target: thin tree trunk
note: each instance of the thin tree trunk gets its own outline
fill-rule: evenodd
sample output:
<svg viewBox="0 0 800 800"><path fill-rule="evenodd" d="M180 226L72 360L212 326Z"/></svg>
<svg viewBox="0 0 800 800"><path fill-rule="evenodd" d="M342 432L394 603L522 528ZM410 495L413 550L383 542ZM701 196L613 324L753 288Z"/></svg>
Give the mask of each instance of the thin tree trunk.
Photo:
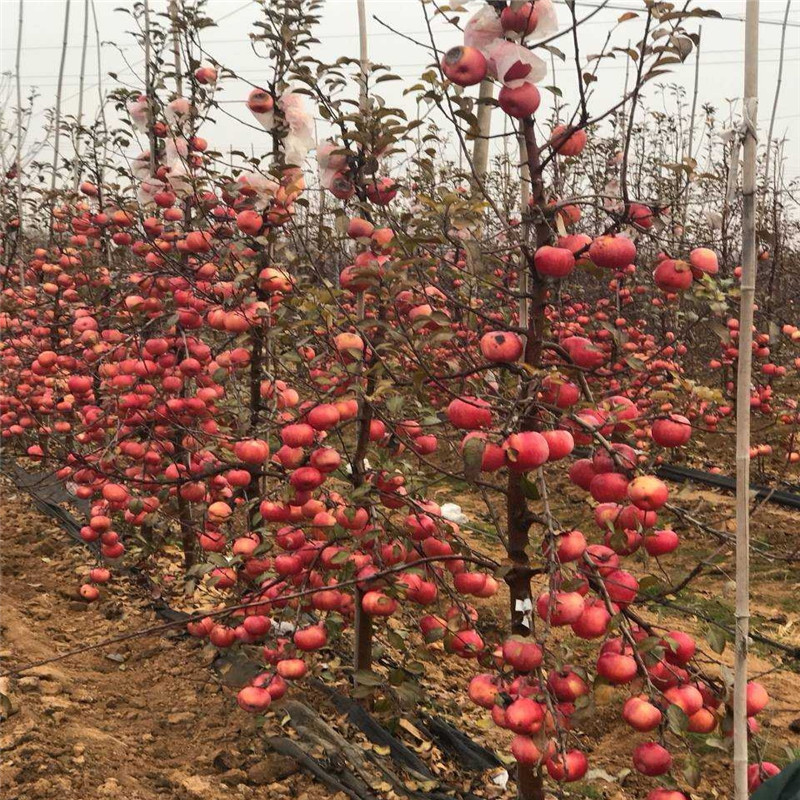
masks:
<svg viewBox="0 0 800 800"><path fill-rule="evenodd" d="M55 193L58 164L60 152L60 140L61 106L63 82L66 54L69 31L69 24L71 0L67 0L65 8L65 14L60 63L57 84L54 132L54 149L52 167L50 209L50 238L52 242L54 217Z"/></svg>
<svg viewBox="0 0 800 800"><path fill-rule="evenodd" d="M787 0L782 28L780 50L778 74L769 127L766 143L766 148L764 182L765 192L769 183L770 164L771 158L772 140L783 76L785 49L785 44L788 19L792 0Z"/></svg>
<svg viewBox="0 0 800 800"><path fill-rule="evenodd" d="M22 242L24 216L22 188L22 118L21 67L21 58L23 23L23 13L24 1L20 0L18 24L18 33L15 65L17 114L16 119L16 177L17 211L18 224L16 241L20 246ZM25 288L25 281L24 266L20 271L21 286Z"/></svg>
<svg viewBox="0 0 800 800"><path fill-rule="evenodd" d="M520 170L520 212L523 223L524 237L527 242L528 235L530 208L530 171L528 165L528 155L524 136L521 132L519 136ZM526 258L521 252L519 262L519 284L521 296L519 302L519 326L527 330L529 319L529 299L527 295L529 291L529 275Z"/></svg>
<svg viewBox="0 0 800 800"><path fill-rule="evenodd" d="M81 150L81 130L83 115L84 89L86 59L88 42L89 8L89 0L84 0L84 23L82 41L82 47L80 67L78 108L76 120L76 135L74 159L74 189L77 193L80 184L81 176L80 154Z"/></svg>
<svg viewBox="0 0 800 800"><path fill-rule="evenodd" d="M531 579L535 571L531 566L528 550L532 520L520 474L509 471L506 502L508 546L507 551L511 565L505 577L509 590L511 632L515 635L529 636L533 634L533 603ZM538 145L536 144L533 118L529 117L522 120L520 152L523 157L521 168L522 181L521 198L524 216L523 231L525 248L530 246L529 235L533 221L533 248L538 248L550 242L550 230L543 215L546 205ZM534 270L533 257L523 250L520 266L520 284L524 294L532 294L532 298L521 298L520 314L525 316L527 333L524 354L524 363L535 369L540 368L544 330L546 285ZM541 771L529 765L517 764L517 795L520 800L543 800L544 792ZM537 423L528 413L522 420L521 430L533 430ZM530 379L524 378L520 384L520 400L527 400Z"/></svg>
<svg viewBox="0 0 800 800"><path fill-rule="evenodd" d="M746 8L745 73L744 82L744 117L745 129L742 188L743 196L743 226L741 295L736 415L736 456L737 476L736 499L736 572L734 710L734 778L735 800L748 800L748 734L746 707L747 663L749 626L749 551L750 389L752 365L752 334L756 270L756 223L758 80L759 16L759 0L748 0Z"/></svg>

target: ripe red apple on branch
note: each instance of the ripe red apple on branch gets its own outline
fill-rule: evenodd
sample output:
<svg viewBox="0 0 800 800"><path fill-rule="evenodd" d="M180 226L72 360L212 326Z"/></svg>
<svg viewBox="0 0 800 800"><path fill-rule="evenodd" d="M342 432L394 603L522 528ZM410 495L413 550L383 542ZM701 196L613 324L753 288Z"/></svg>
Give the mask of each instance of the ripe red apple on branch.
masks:
<svg viewBox="0 0 800 800"><path fill-rule="evenodd" d="M148 135L151 152L132 157L130 192L87 164L79 194L65 190L52 211L53 235L43 246L17 248L3 272L1 433L8 445L51 468L92 508L80 537L99 544L108 566L95 566L78 592L88 602L99 600L119 558L169 559L176 544L184 553L188 591L199 590L224 609L187 627L192 636L253 653L268 667L236 695L242 710L261 714L333 652L370 656L373 636L401 629L400 639L476 664L468 696L509 732L522 786L584 779L590 768L580 721L599 691L612 697L622 721L653 740L632 742L626 757L643 776L672 775L693 741L672 728L708 737L725 728L727 696L716 677L708 674L694 635L666 628L651 611L653 576L667 570L684 532L670 512L670 488L652 473L661 459L733 413L722 393L689 380L694 329L678 323L688 308L699 318L720 301L715 277L731 272L730 258L687 238L665 234L666 203L595 186L587 198L577 192L581 156L599 153L598 125L580 105L569 123L547 120L551 98L531 42L552 35L553 4L539 0L482 9L465 25L465 43L446 52L428 99L460 126L473 113L463 88L493 80L513 138L524 138L529 200L517 214L479 174L470 188L435 155L390 178L386 168L415 131L369 87L357 113L334 95L341 63L311 76L288 71L305 38L281 44L291 51L271 83L237 100L264 126L263 163L225 164L213 154L228 145L200 137L200 120L219 109L210 87L226 82L228 71L194 62L183 71L195 104L152 85L130 97L131 122ZM774 333L758 332L754 353L764 363L751 405L787 428L786 462L800 461L792 432L798 409L779 387L788 367L773 360ZM476 546L474 518L446 507L444 489L469 483L469 496L485 498L494 536L491 549ZM311 118L302 96L335 124L335 138L316 147L324 200L305 190ZM726 373L738 357L738 329L731 319L714 350L713 369ZM506 623L486 625L483 601L500 593L510 599ZM759 714L770 699L756 682L748 689L748 713ZM666 21L668 49L686 33L680 14ZM683 791L654 787L649 800L683 800ZM281 1L263 9L277 35ZM753 771L753 784L774 767L765 761ZM606 159L623 182L624 158ZM799 338L791 324L782 331L788 345ZM753 458L768 458L773 446L764 442ZM585 501L590 516L572 515Z"/></svg>

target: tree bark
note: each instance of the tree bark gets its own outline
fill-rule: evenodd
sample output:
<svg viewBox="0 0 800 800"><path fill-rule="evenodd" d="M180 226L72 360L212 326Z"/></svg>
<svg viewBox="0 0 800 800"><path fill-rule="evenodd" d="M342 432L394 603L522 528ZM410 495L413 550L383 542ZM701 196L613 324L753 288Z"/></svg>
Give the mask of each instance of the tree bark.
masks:
<svg viewBox="0 0 800 800"><path fill-rule="evenodd" d="M520 301L520 325L524 319L527 332L524 355L524 362L533 368L540 366L544 337L544 318L546 286L534 268L533 256L528 247L532 222L535 249L550 242L551 234L543 213L546 203L540 164L539 150L535 138L533 118L523 119L520 146L522 158L521 195L524 239L520 267L520 285L523 296ZM506 507L508 534L508 554L511 566L505 577L509 590L511 634L526 636L533 633L533 601L531 587L532 570L528 553L532 520L523 488L523 476L509 470ZM544 797L543 782L540 772L529 765L518 764L517 769L517 788L519 800L540 800ZM520 401L527 400L529 379L524 377L520 383ZM526 415L521 421L520 430L532 430L535 426L535 420Z"/></svg>

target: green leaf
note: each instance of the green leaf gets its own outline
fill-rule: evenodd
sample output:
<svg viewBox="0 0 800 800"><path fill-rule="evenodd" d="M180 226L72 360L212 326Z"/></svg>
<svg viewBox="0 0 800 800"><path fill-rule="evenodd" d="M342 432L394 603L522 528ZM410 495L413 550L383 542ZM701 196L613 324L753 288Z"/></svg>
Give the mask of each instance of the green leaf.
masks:
<svg viewBox="0 0 800 800"><path fill-rule="evenodd" d="M565 53L558 48L554 46L550 45L542 45L543 48L562 61L566 61L566 57Z"/></svg>
<svg viewBox="0 0 800 800"><path fill-rule="evenodd" d="M710 736L705 739L706 746L724 751L728 751L728 746L725 741L717 737Z"/></svg>
<svg viewBox="0 0 800 800"><path fill-rule="evenodd" d="M419 684L415 682L407 681L394 689L404 707L413 707L421 700L421 688Z"/></svg>
<svg viewBox="0 0 800 800"><path fill-rule="evenodd" d="M687 758L683 773L687 782L691 787L696 789L699 786L701 777L699 766L694 756L691 755Z"/></svg>
<svg viewBox="0 0 800 800"><path fill-rule="evenodd" d="M707 634L707 639L712 650L720 655L724 652L727 642L727 636L724 630L714 627L709 627Z"/></svg>
<svg viewBox="0 0 800 800"><path fill-rule="evenodd" d="M356 670L354 673L354 680L358 685L372 687L378 687L384 685L384 679L379 675L369 670Z"/></svg>
<svg viewBox="0 0 800 800"><path fill-rule="evenodd" d="M464 475L467 481L473 481L477 479L481 471L483 455L486 444L485 440L478 435L469 439L465 442L463 447Z"/></svg>
<svg viewBox="0 0 800 800"><path fill-rule="evenodd" d="M524 497L530 500L539 500L541 496L540 493L539 488L536 482L530 480L527 475L523 475L520 482Z"/></svg>
<svg viewBox="0 0 800 800"><path fill-rule="evenodd" d="M669 728L672 732L680 735L688 729L688 717L684 711L677 705L670 705L667 710L667 719Z"/></svg>
<svg viewBox="0 0 800 800"><path fill-rule="evenodd" d="M388 678L390 685L397 687L401 685L405 680L405 674L404 670L400 668L397 668L390 671Z"/></svg>

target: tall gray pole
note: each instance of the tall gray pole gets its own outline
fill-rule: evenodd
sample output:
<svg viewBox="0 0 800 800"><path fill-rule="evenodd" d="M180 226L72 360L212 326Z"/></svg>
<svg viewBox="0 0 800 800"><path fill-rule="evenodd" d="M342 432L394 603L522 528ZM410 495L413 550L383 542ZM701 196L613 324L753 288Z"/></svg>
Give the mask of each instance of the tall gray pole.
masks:
<svg viewBox="0 0 800 800"><path fill-rule="evenodd" d="M746 704L748 639L749 633L749 553L750 393L752 366L752 339L756 270L756 227L758 71L759 25L759 0L747 0L745 44L743 175L742 181L743 203L742 269L736 414L736 573L734 711L734 778L735 800L748 800L748 735Z"/></svg>

